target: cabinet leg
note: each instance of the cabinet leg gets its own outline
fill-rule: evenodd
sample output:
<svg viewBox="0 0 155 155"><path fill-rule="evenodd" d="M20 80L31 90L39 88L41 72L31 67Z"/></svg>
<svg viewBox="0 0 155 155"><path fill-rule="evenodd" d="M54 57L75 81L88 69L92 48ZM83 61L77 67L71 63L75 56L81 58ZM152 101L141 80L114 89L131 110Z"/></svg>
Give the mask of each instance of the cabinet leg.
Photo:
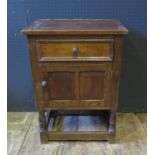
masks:
<svg viewBox="0 0 155 155"><path fill-rule="evenodd" d="M109 133L109 143L112 143L110 144L115 143L115 134L116 126L115 128L116 124L116 112L111 112L110 114L109 127L108 131Z"/></svg>
<svg viewBox="0 0 155 155"><path fill-rule="evenodd" d="M42 144L46 144L48 141L47 135L46 134L47 128L46 121L45 112L46 111L43 110L39 111L39 120L40 134L40 139Z"/></svg>
<svg viewBox="0 0 155 155"><path fill-rule="evenodd" d="M116 135L112 134L109 136L109 140L108 140L110 144L114 144L115 142L115 136Z"/></svg>
<svg viewBox="0 0 155 155"><path fill-rule="evenodd" d="M40 138L41 144L47 144L48 143L48 139L46 133L44 132L40 132Z"/></svg>

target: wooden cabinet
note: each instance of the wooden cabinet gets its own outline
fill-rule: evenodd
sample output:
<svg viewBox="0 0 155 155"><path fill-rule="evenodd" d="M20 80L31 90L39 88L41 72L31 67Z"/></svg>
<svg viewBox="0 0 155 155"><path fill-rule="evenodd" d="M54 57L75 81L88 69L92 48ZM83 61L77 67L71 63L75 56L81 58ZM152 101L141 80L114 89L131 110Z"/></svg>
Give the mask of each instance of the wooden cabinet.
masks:
<svg viewBox="0 0 155 155"><path fill-rule="evenodd" d="M122 36L128 33L127 29L121 25L119 21L115 20L55 20L43 19L35 21L28 27L23 29L22 32L27 35L29 41L30 55L36 98L36 105L39 115L40 130L41 142L44 143L50 140L109 140L111 143L114 138L115 132L115 117L118 104L119 84L121 57ZM77 112L86 111L90 110L99 113L108 111L106 119L107 119L107 131L82 131L78 132L74 131L63 131L56 130L55 132L49 131L49 123L52 118L56 118L57 114L62 113L59 111L72 111L73 114Z"/></svg>

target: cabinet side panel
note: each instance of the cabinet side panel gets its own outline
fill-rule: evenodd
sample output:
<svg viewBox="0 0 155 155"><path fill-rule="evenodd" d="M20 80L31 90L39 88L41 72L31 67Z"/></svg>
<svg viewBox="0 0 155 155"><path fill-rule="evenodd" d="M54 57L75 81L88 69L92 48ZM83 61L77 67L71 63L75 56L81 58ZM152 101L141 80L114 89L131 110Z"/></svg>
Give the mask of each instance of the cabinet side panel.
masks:
<svg viewBox="0 0 155 155"><path fill-rule="evenodd" d="M36 49L37 51L36 45L36 41L35 37L31 36L28 36L29 46L30 57L31 65L32 74L34 87L35 93L35 101L36 107L38 110L44 105L42 105L43 103L41 87L40 83L41 81L40 76L40 72L39 67L37 61L37 54Z"/></svg>
<svg viewBox="0 0 155 155"><path fill-rule="evenodd" d="M120 78L121 62L121 57L122 43L123 39L122 36L116 36L114 42L114 50L113 65L113 70L112 85L112 103L111 101L112 106L110 107L112 107L112 111L116 112L115 111L117 110L118 104L119 90Z"/></svg>

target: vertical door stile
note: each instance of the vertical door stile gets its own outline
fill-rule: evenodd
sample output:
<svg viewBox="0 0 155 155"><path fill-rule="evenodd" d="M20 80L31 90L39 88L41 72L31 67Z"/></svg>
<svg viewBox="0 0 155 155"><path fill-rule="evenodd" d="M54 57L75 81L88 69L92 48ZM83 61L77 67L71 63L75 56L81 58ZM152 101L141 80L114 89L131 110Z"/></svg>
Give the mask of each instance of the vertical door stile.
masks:
<svg viewBox="0 0 155 155"><path fill-rule="evenodd" d="M111 72L108 68L108 66L109 68L108 63L106 67L108 69L105 71L105 75L104 82L105 83L104 90L104 104L107 104L105 105L109 104L111 96L110 98L110 96L111 86L110 88L111 76Z"/></svg>
<svg viewBox="0 0 155 155"><path fill-rule="evenodd" d="M108 78L107 80L108 74L108 72L106 70L104 73L104 95L103 93L104 103L102 104L107 104L107 98L106 100L107 92L107 84Z"/></svg>
<svg viewBox="0 0 155 155"><path fill-rule="evenodd" d="M40 82L40 86L42 90L42 99L44 103L44 105L48 105L49 98L48 87L48 75L46 66L41 64L40 67L41 72L40 73L41 81ZM43 85L41 85L45 82L47 84Z"/></svg>
<svg viewBox="0 0 155 155"><path fill-rule="evenodd" d="M75 74L75 96L77 101L79 101L80 97L80 93L79 82L79 71L80 70L76 69Z"/></svg>

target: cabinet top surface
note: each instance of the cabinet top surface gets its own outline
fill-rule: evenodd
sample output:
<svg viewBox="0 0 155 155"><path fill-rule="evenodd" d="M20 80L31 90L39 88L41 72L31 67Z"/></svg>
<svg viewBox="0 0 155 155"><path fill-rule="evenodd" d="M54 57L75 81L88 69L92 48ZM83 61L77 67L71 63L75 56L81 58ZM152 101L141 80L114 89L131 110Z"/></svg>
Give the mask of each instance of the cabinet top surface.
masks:
<svg viewBox="0 0 155 155"><path fill-rule="evenodd" d="M20 31L24 34L29 35L60 35L64 34L65 35L80 34L80 35L84 34L88 35L95 34L113 34L117 35L122 34L127 34L128 32L128 31L118 20L110 19L41 19L34 21L32 24L25 28Z"/></svg>

